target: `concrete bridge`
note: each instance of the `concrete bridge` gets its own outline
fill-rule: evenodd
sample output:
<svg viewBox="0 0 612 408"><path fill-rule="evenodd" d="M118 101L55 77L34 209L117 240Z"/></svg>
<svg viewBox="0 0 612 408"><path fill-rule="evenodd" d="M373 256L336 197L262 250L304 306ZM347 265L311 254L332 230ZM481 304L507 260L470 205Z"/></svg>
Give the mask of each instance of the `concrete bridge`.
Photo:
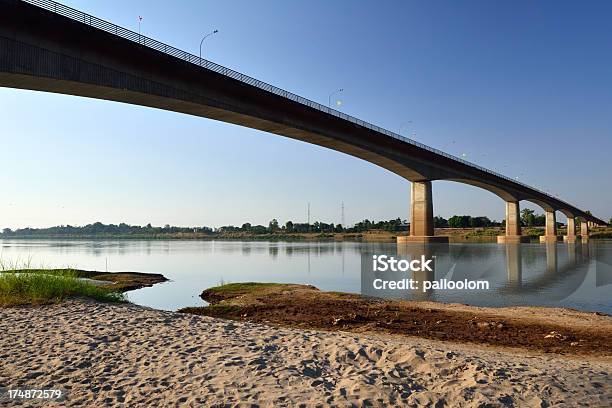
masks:
<svg viewBox="0 0 612 408"><path fill-rule="evenodd" d="M0 86L82 96L151 107L209 118L261 130L336 150L372 162L412 182L410 236L403 239L409 242L427 242L444 241L446 237L434 237L432 180L448 180L468 184L488 190L501 198L506 205L506 235L499 238L499 242L521 242L520 203L523 199L543 207L546 214L546 232L543 241L557 240L555 212L562 211L568 218L567 241L576 240L575 216L593 224L605 226L605 222L562 200L507 177L270 85L139 34L50 0L0 0ZM586 223L582 228L582 235L588 234Z"/></svg>

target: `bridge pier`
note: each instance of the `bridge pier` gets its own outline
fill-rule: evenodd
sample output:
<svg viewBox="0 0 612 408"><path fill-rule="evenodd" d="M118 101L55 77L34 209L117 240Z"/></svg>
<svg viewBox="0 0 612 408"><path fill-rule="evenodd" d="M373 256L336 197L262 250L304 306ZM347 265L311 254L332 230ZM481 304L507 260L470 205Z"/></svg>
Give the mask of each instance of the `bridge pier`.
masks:
<svg viewBox="0 0 612 408"><path fill-rule="evenodd" d="M448 237L444 236L434 236L433 200L432 197L432 186L431 181L413 181L411 184L410 225L410 236L397 236L397 243L407 242L418 243L448 243Z"/></svg>
<svg viewBox="0 0 612 408"><path fill-rule="evenodd" d="M497 237L497 243L519 243L528 241L528 238L522 236L520 220L520 207L518 201L506 202L505 235L501 235Z"/></svg>
<svg viewBox="0 0 612 408"><path fill-rule="evenodd" d="M548 209L545 213L546 222L545 227L545 235L540 237L540 242L543 243L557 242L558 238L557 234L556 221L555 211L548 211Z"/></svg>
<svg viewBox="0 0 612 408"><path fill-rule="evenodd" d="M573 217L569 217L568 215L567 220L567 230L566 235L563 236L564 241L568 243L575 243L577 236L576 238L575 218Z"/></svg>

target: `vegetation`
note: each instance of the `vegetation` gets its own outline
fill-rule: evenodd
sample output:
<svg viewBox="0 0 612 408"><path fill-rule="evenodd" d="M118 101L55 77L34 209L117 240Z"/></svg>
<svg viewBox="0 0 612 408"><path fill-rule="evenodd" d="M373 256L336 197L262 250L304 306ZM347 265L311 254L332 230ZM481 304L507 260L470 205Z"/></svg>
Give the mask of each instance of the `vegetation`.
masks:
<svg viewBox="0 0 612 408"><path fill-rule="evenodd" d="M143 227L139 226L134 226L123 223L117 225L113 224L106 225L98 222L79 227L68 225L57 226L48 228L28 228L18 229L14 231L9 228L4 228L1 235L2 238L9 238L13 237L26 238L30 237L35 238L62 238L85 237L104 238L108 237L117 238L132 238L155 237L175 234L197 234L204 235L211 234L213 230L207 227L178 227L167 225L163 227L153 227L150 223Z"/></svg>
<svg viewBox="0 0 612 408"><path fill-rule="evenodd" d="M356 233L374 229L380 229L388 231L398 231L407 230L407 223L398 218L387 221L371 221L367 219L359 222L350 228L344 228L341 224L327 223L317 221L312 224L287 221L282 227L276 219L271 220L267 226L245 223L240 227L229 225L215 229L208 227L179 227L167 225L163 227L155 227L150 224L143 227L130 225L123 223L117 225L113 224L106 225L98 222L80 227L68 225L45 228L26 228L14 230L6 227L0 234L0 238L129 238L140 239L145 238L149 239L186 238L210 238L239 233L253 235L274 235L308 233Z"/></svg>
<svg viewBox="0 0 612 408"><path fill-rule="evenodd" d="M274 287L284 285L277 283L271 283L249 282L245 282L241 283L228 283L206 289L210 293L221 293L228 294L234 296L239 293L242 294L251 293L255 291L263 288Z"/></svg>
<svg viewBox="0 0 612 408"><path fill-rule="evenodd" d="M524 208L521 212L521 225L529 227L540 226L544 226L546 223L545 216L542 214L535 214L535 211L527 208Z"/></svg>
<svg viewBox="0 0 612 408"><path fill-rule="evenodd" d="M0 274L0 307L23 305L55 303L62 301L70 297L85 297L106 302L123 302L127 300L123 293L97 286L80 278L75 270L69 269L49 271L41 269L3 270Z"/></svg>
<svg viewBox="0 0 612 408"><path fill-rule="evenodd" d="M473 217L465 215L461 216L456 216L456 215L448 219L448 226L451 228L478 228L495 226L499 226L499 223L491 221L488 217L484 216L477 217Z"/></svg>
<svg viewBox="0 0 612 408"><path fill-rule="evenodd" d="M276 219L272 219L267 226L244 223L240 227L231 225L214 228L204 226L194 227L181 227L166 225L162 227L155 227L150 224L143 226L134 226L123 223L117 225L113 224L106 225L98 222L80 227L70 225L47 228L26 228L14 230L6 228L0 234L0 238L79 238L102 239L106 238L119 239L129 238L136 239L188 239L241 238L283 239L290 235L298 239L301 234L318 234L317 238L331 237L335 234L361 234L370 231L384 231L394 233L409 230L409 223L405 220L398 218L385 221L375 221L367 219L356 223L351 227L346 227L341 224L328 223L317 221L313 223L297 223L290 220L282 224ZM455 229L504 227L504 221L491 220L485 216L454 215L448 219L438 216L434 217L434 228L453 228ZM523 227L541 227L545 225L545 215L537 214L531 209L526 208L521 211L521 223ZM581 221L577 219L577 226Z"/></svg>

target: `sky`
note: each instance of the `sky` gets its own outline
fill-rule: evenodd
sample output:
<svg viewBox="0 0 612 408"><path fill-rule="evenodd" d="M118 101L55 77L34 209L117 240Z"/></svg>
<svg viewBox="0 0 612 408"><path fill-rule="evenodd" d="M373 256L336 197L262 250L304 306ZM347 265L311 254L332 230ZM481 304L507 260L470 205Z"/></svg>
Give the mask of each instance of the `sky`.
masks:
<svg viewBox="0 0 612 408"><path fill-rule="evenodd" d="M201 37L216 28L219 32L204 41L203 57L326 105L331 92L343 88L336 96L344 112L435 147L547 191L606 220L612 217L612 159L612 2L520 1L298 1L183 1L170 3L156 0L64 0L65 4L136 31L142 15L141 33L197 55ZM0 171L0 228L43 227L57 225L83 225L91 222L194 226L240 225L245 222L267 224L270 220L306 222L309 202L312 220L340 223L342 202L347 225L363 219L409 218L410 182L384 169L345 154L263 132L198 117L113 102L37 92L0 88L0 149L3 166ZM475 187L446 181L434 181L434 213L447 218L455 214L485 215L498 220L504 219L504 203L499 197ZM543 210L523 201L521 206Z"/></svg>

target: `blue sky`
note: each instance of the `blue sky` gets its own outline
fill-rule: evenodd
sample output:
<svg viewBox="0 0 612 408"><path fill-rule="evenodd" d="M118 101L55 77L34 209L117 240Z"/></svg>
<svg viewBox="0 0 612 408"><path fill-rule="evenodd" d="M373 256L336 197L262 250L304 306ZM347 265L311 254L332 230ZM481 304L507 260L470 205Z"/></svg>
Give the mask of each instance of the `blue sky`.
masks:
<svg viewBox="0 0 612 408"><path fill-rule="evenodd" d="M172 4L161 1L76 0L63 3L137 31L139 15L143 16L141 33L197 54L201 36L216 28L220 32L205 42L204 57L326 105L329 93L341 87L342 111L395 131L403 124L402 132L424 143L488 167L550 192L607 220L612 214L610 186L612 139L612 2L517 1L509 2L471 1L260 1L183 1ZM245 222L266 223L271 219L305 221L309 201L313 219L339 223L341 201L345 202L346 220L408 218L409 182L387 171L344 154L258 131L196 117L104 101L1 88L0 95L2 162L0 212L0 227L46 226L64 224L81 225L89 222L220 226ZM497 196L470 186L440 181L434 183L434 212L445 217L455 214L486 215L497 220L504 218L504 204Z"/></svg>

